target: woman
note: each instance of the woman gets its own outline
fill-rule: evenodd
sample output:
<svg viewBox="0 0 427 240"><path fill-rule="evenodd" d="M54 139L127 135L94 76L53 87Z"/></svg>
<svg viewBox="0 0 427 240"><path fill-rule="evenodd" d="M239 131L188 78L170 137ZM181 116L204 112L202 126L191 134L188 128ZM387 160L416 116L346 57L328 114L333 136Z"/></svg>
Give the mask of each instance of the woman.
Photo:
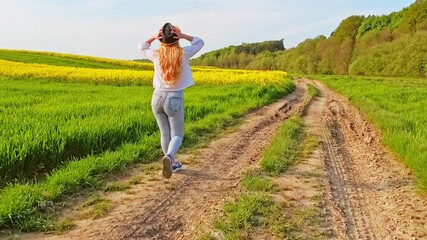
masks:
<svg viewBox="0 0 427 240"><path fill-rule="evenodd" d="M163 167L162 175L166 178L170 178L172 173L182 169L182 164L175 159L175 155L181 146L184 130L183 90L195 84L189 64L189 59L193 56L204 46L204 42L199 38L187 35L181 32L179 28L167 22L157 34L138 46L144 58L151 60L154 64L154 75L153 80L154 92L152 98L152 109L161 133L161 145L164 155L162 159ZM181 48L179 45L179 39L184 39L191 42L191 46ZM154 50L150 49L151 43L156 40L160 40L160 46L158 50Z"/></svg>

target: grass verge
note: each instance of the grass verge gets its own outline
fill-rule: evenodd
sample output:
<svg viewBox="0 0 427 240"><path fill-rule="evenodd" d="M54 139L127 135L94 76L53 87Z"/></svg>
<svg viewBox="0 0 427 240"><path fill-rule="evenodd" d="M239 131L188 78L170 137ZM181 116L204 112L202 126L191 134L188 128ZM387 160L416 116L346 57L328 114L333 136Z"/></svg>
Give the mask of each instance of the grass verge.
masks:
<svg viewBox="0 0 427 240"><path fill-rule="evenodd" d="M261 161L261 167L267 172L271 174L276 176L283 172L297 160L298 156L298 152L299 144L303 137L303 125L300 117L296 116L292 116L280 127L278 131L271 144L265 153Z"/></svg>

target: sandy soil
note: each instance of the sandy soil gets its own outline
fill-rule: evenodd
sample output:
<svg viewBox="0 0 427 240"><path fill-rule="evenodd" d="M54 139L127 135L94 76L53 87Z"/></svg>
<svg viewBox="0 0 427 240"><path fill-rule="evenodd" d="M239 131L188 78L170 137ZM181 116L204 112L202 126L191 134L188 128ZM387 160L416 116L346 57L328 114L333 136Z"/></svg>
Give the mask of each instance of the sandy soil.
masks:
<svg viewBox="0 0 427 240"><path fill-rule="evenodd" d="M76 220L76 227L60 235L46 234L32 234L22 235L22 239L193 239L205 229L219 213L222 203L233 197L239 191L239 182L243 173L257 167L262 154L277 129L284 120L296 111L301 111L306 101L306 84L311 83L321 90L321 97L315 98L305 112L304 120L307 126L307 131L318 136L321 145L308 160L301 161L277 179L276 184L280 184L283 191L276 198L295 201L307 206L315 206L322 209L324 218L323 226L332 239L427 239L427 197L418 194L409 170L393 157L379 142L379 135L373 126L364 120L362 115L343 98L328 89L320 83L307 80L298 80L296 91L282 100L248 114L241 125L232 132L214 141L206 147L186 156L182 155L180 159L187 163L184 170L172 176L170 180L161 179L159 170L155 175L143 176L142 180L150 183L133 186L127 193L110 193L103 196L112 202L113 208L104 218ZM321 196L323 205L318 207L313 200L317 196ZM70 210L68 214L77 214Z"/></svg>

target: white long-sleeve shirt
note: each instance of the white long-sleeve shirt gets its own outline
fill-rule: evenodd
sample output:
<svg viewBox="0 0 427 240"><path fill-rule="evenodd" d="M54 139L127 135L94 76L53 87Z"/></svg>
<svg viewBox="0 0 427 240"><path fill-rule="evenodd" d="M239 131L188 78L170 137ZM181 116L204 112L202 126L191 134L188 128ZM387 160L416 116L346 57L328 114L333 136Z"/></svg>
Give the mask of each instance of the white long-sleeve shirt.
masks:
<svg viewBox="0 0 427 240"><path fill-rule="evenodd" d="M156 55L156 50L150 49L151 44L144 42L139 44L138 47L142 54L143 58L148 59L153 62L154 68L153 87L156 89L160 89L166 91L176 91L184 89L190 86L194 85L194 81L190 67L189 63L189 59L197 53L204 45L203 40L197 37L193 37L192 41L190 46L183 47L184 52L182 65L183 67L181 76L176 85L172 87L165 84L162 78L161 69L160 65L159 60Z"/></svg>

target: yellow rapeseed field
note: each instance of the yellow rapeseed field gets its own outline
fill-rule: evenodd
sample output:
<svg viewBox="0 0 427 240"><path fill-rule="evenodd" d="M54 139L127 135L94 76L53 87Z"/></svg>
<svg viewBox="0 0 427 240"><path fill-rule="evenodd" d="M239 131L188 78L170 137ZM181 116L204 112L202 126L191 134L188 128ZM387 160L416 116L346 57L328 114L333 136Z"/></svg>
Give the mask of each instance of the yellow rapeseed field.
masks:
<svg viewBox="0 0 427 240"><path fill-rule="evenodd" d="M26 63L0 60L0 76L3 76L18 79L48 79L56 81L69 82L91 83L98 84L127 85L142 85L151 84L153 76L153 70L146 70L140 71L136 70L116 69L103 69L83 68L58 66L43 64ZM221 85L226 84L245 83L251 83L263 85L268 84L280 84L287 75L287 72L277 71L262 71L240 70L215 69L209 68L200 68L194 67L193 75L197 83L213 84L217 84ZM143 63L146 65L149 63Z"/></svg>

